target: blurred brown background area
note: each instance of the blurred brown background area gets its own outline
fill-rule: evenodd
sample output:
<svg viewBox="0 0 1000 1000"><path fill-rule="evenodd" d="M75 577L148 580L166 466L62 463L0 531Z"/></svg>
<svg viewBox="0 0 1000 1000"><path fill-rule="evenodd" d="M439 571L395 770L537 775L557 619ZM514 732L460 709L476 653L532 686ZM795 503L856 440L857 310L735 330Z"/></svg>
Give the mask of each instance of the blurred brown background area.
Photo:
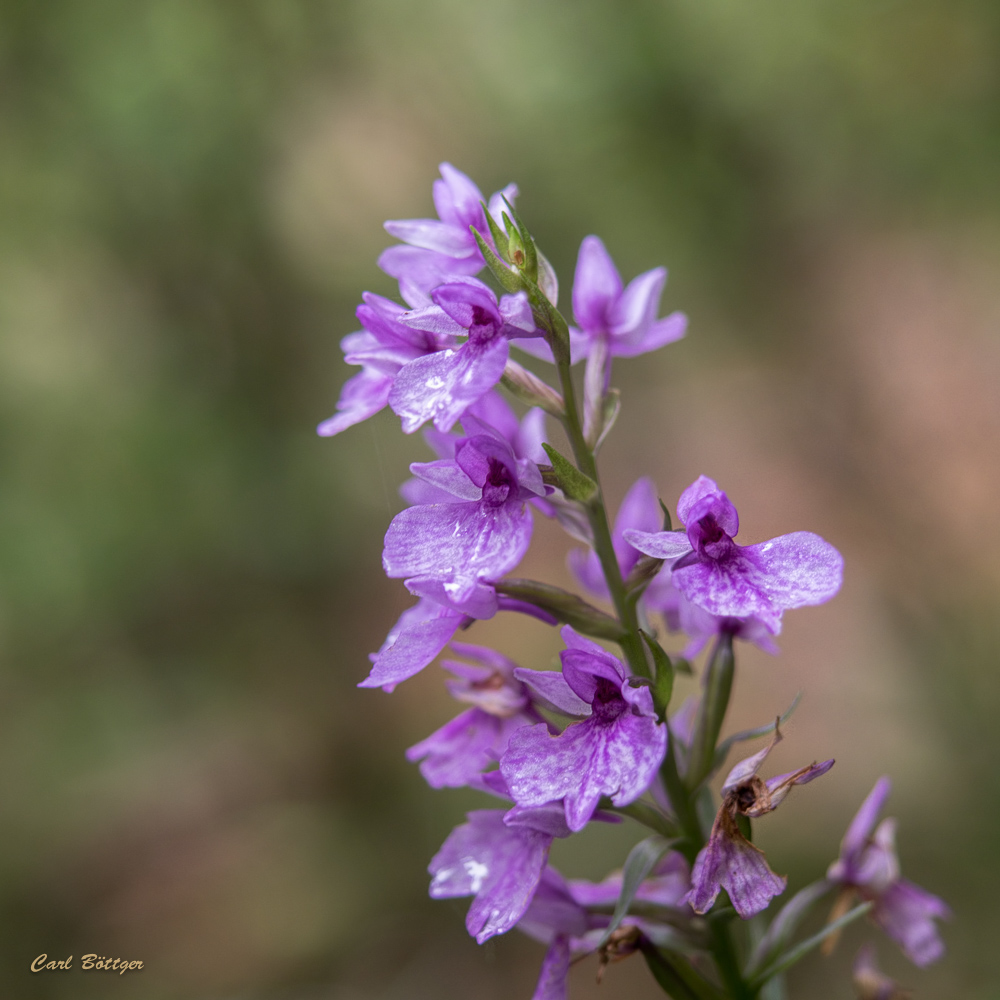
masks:
<svg viewBox="0 0 1000 1000"><path fill-rule="evenodd" d="M375 267L384 219L427 215L438 161L450 160L488 191L517 180L522 211L561 276L567 306L579 239L598 232L627 278L663 262L672 270L663 306L690 314L688 340L615 370L626 408L601 461L614 503L639 474L653 475L669 504L699 472L715 477L741 509L744 543L807 528L835 542L848 559L844 592L829 606L788 614L780 659L744 653L731 727L763 723L804 691L778 764L835 755L837 768L760 825L760 839L794 890L826 869L848 820L879 774L892 773L904 873L953 903L946 961L922 974L875 930L853 928L832 960L813 959L791 977L792 997L849 998L847 967L860 940L875 939L883 964L924 997L998 998L1000 507L1000 7L985 0L576 1L338 0L10 0L0 13L0 992L4 997L403 1000L530 997L542 948L514 933L479 949L464 933L465 901L429 902L425 864L476 796L428 790L402 751L453 715L435 666L389 695L354 688L408 595L380 573L381 540L408 464L428 453L387 414L329 441L313 436L349 373L337 349L362 290L395 291ZM553 631L506 615L467 634L541 668L559 648ZM596 877L622 860L635 829L589 831L556 849L565 872ZM612 968L598 992L591 961L573 971L573 997L659 996L637 959ZM141 958L145 970L120 976L27 972L37 953ZM563 582L566 541L541 523L523 574Z"/></svg>

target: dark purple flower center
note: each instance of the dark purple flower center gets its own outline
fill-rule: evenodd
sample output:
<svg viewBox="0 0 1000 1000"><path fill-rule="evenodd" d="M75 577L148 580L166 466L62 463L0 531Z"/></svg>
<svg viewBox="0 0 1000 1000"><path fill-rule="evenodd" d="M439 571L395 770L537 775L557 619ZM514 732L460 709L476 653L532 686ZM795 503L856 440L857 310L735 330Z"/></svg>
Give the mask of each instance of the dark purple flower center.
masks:
<svg viewBox="0 0 1000 1000"><path fill-rule="evenodd" d="M694 543L699 554L715 560L721 560L732 552L734 544L731 538L727 533L718 523L714 514L709 513L695 522L694 530L689 533L689 537Z"/></svg>
<svg viewBox="0 0 1000 1000"><path fill-rule="evenodd" d="M621 695L620 686L603 677L596 679L596 688L592 703L593 717L600 722L609 723L618 718L627 708L627 704Z"/></svg>
<svg viewBox="0 0 1000 1000"><path fill-rule="evenodd" d="M488 461L489 469L483 489L482 500L486 505L499 506L506 502L516 482L509 469L499 460L491 457Z"/></svg>
<svg viewBox="0 0 1000 1000"><path fill-rule="evenodd" d="M498 324L494 315L481 305L472 305L472 322L469 329L469 341L478 344L487 342L494 337L498 329Z"/></svg>

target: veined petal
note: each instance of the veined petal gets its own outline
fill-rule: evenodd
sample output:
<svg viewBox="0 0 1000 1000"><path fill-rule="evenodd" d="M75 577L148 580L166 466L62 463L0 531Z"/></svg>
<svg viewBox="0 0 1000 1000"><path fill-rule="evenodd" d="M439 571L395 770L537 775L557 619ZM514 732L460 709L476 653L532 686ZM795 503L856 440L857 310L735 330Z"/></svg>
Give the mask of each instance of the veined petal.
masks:
<svg viewBox="0 0 1000 1000"><path fill-rule="evenodd" d="M608 316L609 330L614 340L638 341L647 328L655 321L660 299L667 275L666 269L661 266L639 275L631 281L611 308Z"/></svg>
<svg viewBox="0 0 1000 1000"><path fill-rule="evenodd" d="M565 714L575 716L589 716L592 710L590 704L579 698L566 682L560 671L538 671L527 668L517 668L514 672L515 677L557 710Z"/></svg>
<svg viewBox="0 0 1000 1000"><path fill-rule="evenodd" d="M537 985L531 1000L567 1000L567 980L570 964L570 948L567 936L559 933L554 938L543 960Z"/></svg>
<svg viewBox="0 0 1000 1000"><path fill-rule="evenodd" d="M432 418L438 430L449 431L469 406L500 381L508 357L508 342L499 338L475 351L467 344L455 350L446 350L417 359L404 366L397 376L389 396L389 406L401 417L404 432L411 433Z"/></svg>
<svg viewBox="0 0 1000 1000"><path fill-rule="evenodd" d="M321 436L333 436L377 413L386 406L393 383L393 378L369 369L364 369L343 385L337 407L338 413L317 425L317 433Z"/></svg>
<svg viewBox="0 0 1000 1000"><path fill-rule="evenodd" d="M424 463L411 463L410 470L420 480L463 500L477 501L482 499L482 489L470 480L469 476L452 460L445 459Z"/></svg>
<svg viewBox="0 0 1000 1000"><path fill-rule="evenodd" d="M391 235L412 246L427 249L453 258L466 258L477 254L477 246L474 239L468 230L441 221L429 219L410 219L408 220L389 220L384 223L385 230Z"/></svg>
<svg viewBox="0 0 1000 1000"><path fill-rule="evenodd" d="M435 207L441 220L450 224L467 230L469 225L475 224L481 220L483 195L477 185L465 174L446 162L439 164L441 179L433 181L432 192Z"/></svg>
<svg viewBox="0 0 1000 1000"><path fill-rule="evenodd" d="M546 863L552 838L529 828L505 826L502 811L482 810L467 814L468 822L453 831L430 863L428 870L433 876L430 888L430 896L434 899L476 895L466 920L467 930L480 943L513 927L528 908Z"/></svg>
<svg viewBox="0 0 1000 1000"><path fill-rule="evenodd" d="M513 732L528 721L522 716L500 718L474 707L463 712L422 741L406 750L406 758L412 762L420 761L420 772L432 788L465 787L502 755Z"/></svg>
<svg viewBox="0 0 1000 1000"><path fill-rule="evenodd" d="M627 805L642 795L655 776L666 750L666 727L652 718L633 715L626 711L609 723L594 717L572 724L557 737L551 736L545 724L524 727L514 734L501 761L501 771L516 802L524 806L542 805L564 799L567 826L574 832L583 828L592 816L601 797L607 794L617 806Z"/></svg>
<svg viewBox="0 0 1000 1000"><path fill-rule="evenodd" d="M456 597L481 579L495 579L514 568L524 555L530 542L532 523L530 511L522 504L489 507L473 502L450 503L408 508L394 518L385 537L383 565L388 577L436 578L446 584Z"/></svg>
<svg viewBox="0 0 1000 1000"><path fill-rule="evenodd" d="M900 879L891 885L878 899L871 916L902 948L907 957L918 966L925 966L939 959L944 954L944 946L933 920L937 918L950 918L951 911L944 901L905 879Z"/></svg>
<svg viewBox="0 0 1000 1000"><path fill-rule="evenodd" d="M358 687L380 687L389 692L400 682L418 673L437 656L452 637L463 620L464 615L422 599L418 604L404 612L391 631L380 651L372 656L373 667L368 677Z"/></svg>
<svg viewBox="0 0 1000 1000"><path fill-rule="evenodd" d="M736 831L726 831L724 823L717 821L708 842L696 858L692 874L692 888L685 899L697 913L704 914L710 910L720 890L725 888L738 914L744 919L748 919L767 907L772 898L784 891L788 880L777 875L770 869L763 853L748 842Z"/></svg>
<svg viewBox="0 0 1000 1000"><path fill-rule="evenodd" d="M589 235L582 242L578 256L572 295L573 313L578 324L586 330L606 332L608 313L622 291L621 277L603 243L597 236Z"/></svg>
<svg viewBox="0 0 1000 1000"><path fill-rule="evenodd" d="M637 550L645 554L658 558L671 560L676 559L692 551L692 545L686 533L679 531L670 531L652 532L628 529L623 532L624 539Z"/></svg>
<svg viewBox="0 0 1000 1000"><path fill-rule="evenodd" d="M611 356L632 357L653 351L683 338L687 330L688 318L684 313L674 312L666 317L651 323L638 335L629 338L621 337L612 340L610 346Z"/></svg>

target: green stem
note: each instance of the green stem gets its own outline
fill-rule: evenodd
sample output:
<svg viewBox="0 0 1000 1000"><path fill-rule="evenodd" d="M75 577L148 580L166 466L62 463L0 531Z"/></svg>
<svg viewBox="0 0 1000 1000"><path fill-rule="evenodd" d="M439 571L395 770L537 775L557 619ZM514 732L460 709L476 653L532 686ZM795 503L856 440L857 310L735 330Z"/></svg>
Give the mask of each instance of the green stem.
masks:
<svg viewBox="0 0 1000 1000"><path fill-rule="evenodd" d="M598 485L597 495L585 505L593 537L594 550L599 559L614 607L625 632L618 642L634 674L649 677L650 672L639 630L639 626L634 602L629 601L614 549L594 454L585 440L580 419L569 359L564 357L557 365L565 407L563 422L578 468Z"/></svg>
<svg viewBox="0 0 1000 1000"><path fill-rule="evenodd" d="M692 742L685 783L694 792L710 774L714 766L716 747L730 698L735 667L731 635L723 633L719 637L706 670L704 692Z"/></svg>

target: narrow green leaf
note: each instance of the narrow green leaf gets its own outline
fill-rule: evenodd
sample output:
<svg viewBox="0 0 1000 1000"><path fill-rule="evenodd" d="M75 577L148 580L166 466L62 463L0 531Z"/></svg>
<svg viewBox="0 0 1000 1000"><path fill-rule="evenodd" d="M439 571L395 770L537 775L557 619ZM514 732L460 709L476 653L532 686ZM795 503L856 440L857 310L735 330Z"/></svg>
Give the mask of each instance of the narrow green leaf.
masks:
<svg viewBox="0 0 1000 1000"><path fill-rule="evenodd" d="M474 227L470 226L470 230L473 234L486 263L493 275L504 290L511 293L524 290L524 286L520 276L506 266L494 252L482 236Z"/></svg>
<svg viewBox="0 0 1000 1000"><path fill-rule="evenodd" d="M481 205L490 230L491 235L502 259L509 263L510 259L508 247L509 242L507 235L496 222L493 218L486 203L481 201Z"/></svg>
<svg viewBox="0 0 1000 1000"><path fill-rule="evenodd" d="M644 936L639 939L639 947L655 980L673 1000L725 1000L725 995L715 986L703 978L686 962L678 956L668 956Z"/></svg>
<svg viewBox="0 0 1000 1000"><path fill-rule="evenodd" d="M663 522L663 531L669 531L673 530L670 512L668 508L661 498L659 501L659 505L663 514L664 521Z"/></svg>
<svg viewBox="0 0 1000 1000"><path fill-rule="evenodd" d="M654 704L658 717L662 720L666 719L668 707L671 699L674 681L674 670L673 665L669 657L654 637L645 631L640 629L640 633L653 658L655 670L652 692Z"/></svg>
<svg viewBox="0 0 1000 1000"><path fill-rule="evenodd" d="M652 805L641 800L631 803L626 806L614 806L610 799L603 797L598 807L602 810L626 816L668 838L677 838L679 832L669 818Z"/></svg>
<svg viewBox="0 0 1000 1000"><path fill-rule="evenodd" d="M560 486L565 496L569 499L584 503L589 502L597 493L597 484L582 472L548 443L543 443L543 447L549 457L553 467L560 480Z"/></svg>
<svg viewBox="0 0 1000 1000"><path fill-rule="evenodd" d="M749 984L752 989L758 989L770 979L784 972L822 944L829 937L870 911L873 906L873 902L866 902L854 908L842 917L826 926L822 931L800 943L786 952L782 956L751 979Z"/></svg>
<svg viewBox="0 0 1000 1000"><path fill-rule="evenodd" d="M773 961L782 950L786 949L799 925L815 903L833 889L833 884L824 879L803 888L791 898L772 920L767 930L753 949L745 969L745 975L751 976L765 965Z"/></svg>
<svg viewBox="0 0 1000 1000"><path fill-rule="evenodd" d="M653 835L635 845L629 853L622 870L622 887L611 921L598 945L598 949L604 946L627 914L628 909L640 886L663 855L679 841L669 840L659 835Z"/></svg>

